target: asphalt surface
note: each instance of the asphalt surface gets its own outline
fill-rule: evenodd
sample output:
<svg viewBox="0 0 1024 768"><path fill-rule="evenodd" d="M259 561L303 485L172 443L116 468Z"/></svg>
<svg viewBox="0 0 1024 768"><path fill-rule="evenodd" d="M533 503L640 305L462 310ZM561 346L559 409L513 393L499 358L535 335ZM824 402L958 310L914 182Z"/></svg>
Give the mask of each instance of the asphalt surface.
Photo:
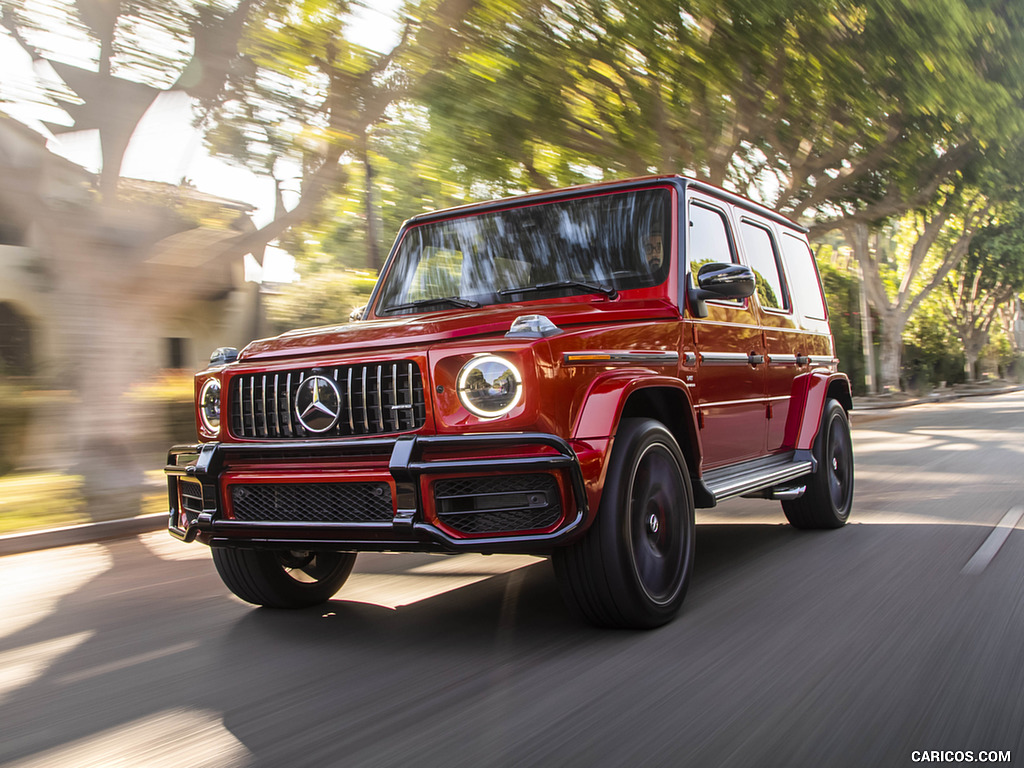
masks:
<svg viewBox="0 0 1024 768"><path fill-rule="evenodd" d="M252 608L226 593L202 545L184 545L157 531L132 538L0 557L0 766L57 766L901 766L925 762L1024 764L1024 392L858 416L853 423L858 483L852 523L840 531L801 533L788 527L776 503L741 499L698 514L697 567L682 615L655 632L600 631L574 622L560 604L549 563L531 558L460 556L362 555L352 580L322 609L286 613Z"/></svg>

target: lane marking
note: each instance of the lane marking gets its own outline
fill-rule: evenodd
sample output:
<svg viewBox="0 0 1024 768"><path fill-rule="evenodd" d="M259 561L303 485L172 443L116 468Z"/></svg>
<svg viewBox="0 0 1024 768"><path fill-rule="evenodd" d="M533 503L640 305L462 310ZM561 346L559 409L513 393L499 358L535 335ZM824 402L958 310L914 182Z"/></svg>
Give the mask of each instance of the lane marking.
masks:
<svg viewBox="0 0 1024 768"><path fill-rule="evenodd" d="M977 575L984 571L987 566L995 556L1021 518L1024 514L1024 506L1018 506L1010 509L991 532L985 541L960 572L965 575Z"/></svg>

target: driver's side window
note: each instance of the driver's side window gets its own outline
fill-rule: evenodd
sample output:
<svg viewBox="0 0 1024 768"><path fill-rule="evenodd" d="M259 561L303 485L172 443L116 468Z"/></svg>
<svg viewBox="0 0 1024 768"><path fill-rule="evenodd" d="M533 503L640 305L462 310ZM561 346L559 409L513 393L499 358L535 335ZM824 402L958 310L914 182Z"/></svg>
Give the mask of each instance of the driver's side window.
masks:
<svg viewBox="0 0 1024 768"><path fill-rule="evenodd" d="M729 233L728 224L722 212L694 201L689 204L687 258L691 282L695 284L698 272L702 266L711 263L738 263ZM730 304L742 304L743 300L731 300L715 299Z"/></svg>
<svg viewBox="0 0 1024 768"><path fill-rule="evenodd" d="M689 226L688 261L693 275L706 263L719 262L729 263L735 261L724 216L720 212L696 203L691 203L689 214Z"/></svg>

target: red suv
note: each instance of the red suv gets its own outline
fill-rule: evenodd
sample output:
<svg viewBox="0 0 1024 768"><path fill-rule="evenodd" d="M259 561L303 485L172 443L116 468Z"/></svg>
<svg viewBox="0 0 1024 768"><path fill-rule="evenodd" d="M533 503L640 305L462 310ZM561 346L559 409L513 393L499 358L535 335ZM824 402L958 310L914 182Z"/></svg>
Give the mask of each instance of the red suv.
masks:
<svg viewBox="0 0 1024 768"><path fill-rule="evenodd" d="M171 534L211 545L217 570L230 590L251 603L280 607L310 606L330 599L347 579L358 551L505 552L550 555L564 599L582 617L602 626L653 627L678 613L693 568L695 510L739 495L781 500L787 519L798 528L835 528L845 524L852 504L853 460L847 413L851 406L850 382L838 370L823 292L803 228L766 208L691 178L663 176L569 188L420 215L404 224L360 322L290 332L237 350L221 348L195 382L199 444L172 447L167 467Z"/></svg>

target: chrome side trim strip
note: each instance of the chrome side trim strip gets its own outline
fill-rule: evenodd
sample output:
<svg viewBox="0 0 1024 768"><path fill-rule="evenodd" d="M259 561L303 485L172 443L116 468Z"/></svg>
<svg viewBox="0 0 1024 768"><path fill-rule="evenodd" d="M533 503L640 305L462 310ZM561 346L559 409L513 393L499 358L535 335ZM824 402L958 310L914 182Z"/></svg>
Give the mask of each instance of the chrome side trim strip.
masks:
<svg viewBox="0 0 1024 768"><path fill-rule="evenodd" d="M700 352L700 359L702 363L725 365L750 365L750 360L749 355L745 353L723 352Z"/></svg>
<svg viewBox="0 0 1024 768"><path fill-rule="evenodd" d="M673 365L678 364L679 354L675 352L661 351L643 351L639 352L625 351L579 351L563 353L563 364L570 366L581 365L634 364Z"/></svg>

